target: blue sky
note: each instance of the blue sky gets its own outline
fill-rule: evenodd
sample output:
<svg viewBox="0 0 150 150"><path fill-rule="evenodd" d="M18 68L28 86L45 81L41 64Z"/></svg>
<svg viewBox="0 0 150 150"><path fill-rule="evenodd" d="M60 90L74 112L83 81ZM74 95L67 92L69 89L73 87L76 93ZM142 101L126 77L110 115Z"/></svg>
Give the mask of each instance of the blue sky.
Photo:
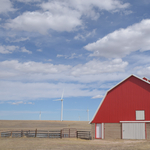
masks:
<svg viewBox="0 0 150 150"><path fill-rule="evenodd" d="M52 101L60 98L64 89L64 120L87 120L87 109L89 109L90 119L92 118L106 92L115 85L132 74L142 77L150 78L150 61L149 57L150 53L150 1L148 0L84 0L0 0L0 119L29 120L38 120L40 111L42 120L60 120L61 102Z"/></svg>

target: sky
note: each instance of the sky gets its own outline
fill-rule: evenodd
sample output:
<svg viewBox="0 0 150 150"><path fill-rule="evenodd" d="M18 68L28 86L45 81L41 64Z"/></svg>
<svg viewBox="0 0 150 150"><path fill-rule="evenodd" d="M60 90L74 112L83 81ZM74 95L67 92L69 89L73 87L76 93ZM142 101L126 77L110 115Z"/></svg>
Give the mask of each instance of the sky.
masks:
<svg viewBox="0 0 150 150"><path fill-rule="evenodd" d="M89 119L91 120L104 96L108 90L132 74L141 78L145 77L150 79L150 8L150 0L71 0L0 0L0 120L38 120L41 112L41 120L60 120L61 116L61 101L52 101L61 98L64 90L64 103L63 120L67 120L88 121L88 116L87 110L89 109Z"/></svg>

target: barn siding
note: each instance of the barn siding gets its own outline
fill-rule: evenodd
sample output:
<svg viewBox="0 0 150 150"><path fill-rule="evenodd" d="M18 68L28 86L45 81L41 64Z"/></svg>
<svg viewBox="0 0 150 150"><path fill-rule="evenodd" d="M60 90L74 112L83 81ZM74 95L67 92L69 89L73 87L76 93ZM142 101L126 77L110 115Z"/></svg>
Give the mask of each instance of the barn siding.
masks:
<svg viewBox="0 0 150 150"><path fill-rule="evenodd" d="M91 138L94 139L95 139L95 123L91 124Z"/></svg>
<svg viewBox="0 0 150 150"><path fill-rule="evenodd" d="M121 129L121 123L105 123L104 131L105 129L104 133L106 134L104 135L105 137L103 138L108 139L121 139L121 132L122 134Z"/></svg>
<svg viewBox="0 0 150 150"><path fill-rule="evenodd" d="M146 123L146 131L147 139L150 139L150 123Z"/></svg>

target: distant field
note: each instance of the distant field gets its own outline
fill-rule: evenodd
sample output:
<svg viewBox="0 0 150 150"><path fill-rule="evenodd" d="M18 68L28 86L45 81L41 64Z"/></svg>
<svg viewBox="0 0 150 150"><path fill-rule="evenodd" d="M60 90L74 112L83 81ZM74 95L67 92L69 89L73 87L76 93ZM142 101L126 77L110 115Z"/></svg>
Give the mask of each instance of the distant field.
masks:
<svg viewBox="0 0 150 150"><path fill-rule="evenodd" d="M34 129L41 130L60 130L64 128L76 128L78 130L90 130L91 128L91 124L90 126L89 122L85 121L61 121L63 122L59 121L46 121L40 120L42 121L25 120L21 121L23 120L0 120L0 131L8 131L13 130L11 131L18 130L36 130Z"/></svg>

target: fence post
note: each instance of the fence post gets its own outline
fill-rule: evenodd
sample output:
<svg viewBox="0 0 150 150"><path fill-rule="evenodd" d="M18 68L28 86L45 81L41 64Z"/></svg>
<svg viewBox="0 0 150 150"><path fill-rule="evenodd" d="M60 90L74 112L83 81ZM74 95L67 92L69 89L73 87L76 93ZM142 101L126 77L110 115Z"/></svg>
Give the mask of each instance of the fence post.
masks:
<svg viewBox="0 0 150 150"><path fill-rule="evenodd" d="M60 138L62 138L62 130L60 130Z"/></svg>
<svg viewBox="0 0 150 150"><path fill-rule="evenodd" d="M78 131L76 131L76 135L78 139Z"/></svg>
<svg viewBox="0 0 150 150"><path fill-rule="evenodd" d="M49 129L48 131L48 139L49 137Z"/></svg>
<svg viewBox="0 0 150 150"><path fill-rule="evenodd" d="M12 136L12 130L11 132L11 138Z"/></svg>
<svg viewBox="0 0 150 150"><path fill-rule="evenodd" d="M21 137L23 137L23 130L21 130Z"/></svg>
<svg viewBox="0 0 150 150"><path fill-rule="evenodd" d="M35 138L37 135L37 128L35 131Z"/></svg>

